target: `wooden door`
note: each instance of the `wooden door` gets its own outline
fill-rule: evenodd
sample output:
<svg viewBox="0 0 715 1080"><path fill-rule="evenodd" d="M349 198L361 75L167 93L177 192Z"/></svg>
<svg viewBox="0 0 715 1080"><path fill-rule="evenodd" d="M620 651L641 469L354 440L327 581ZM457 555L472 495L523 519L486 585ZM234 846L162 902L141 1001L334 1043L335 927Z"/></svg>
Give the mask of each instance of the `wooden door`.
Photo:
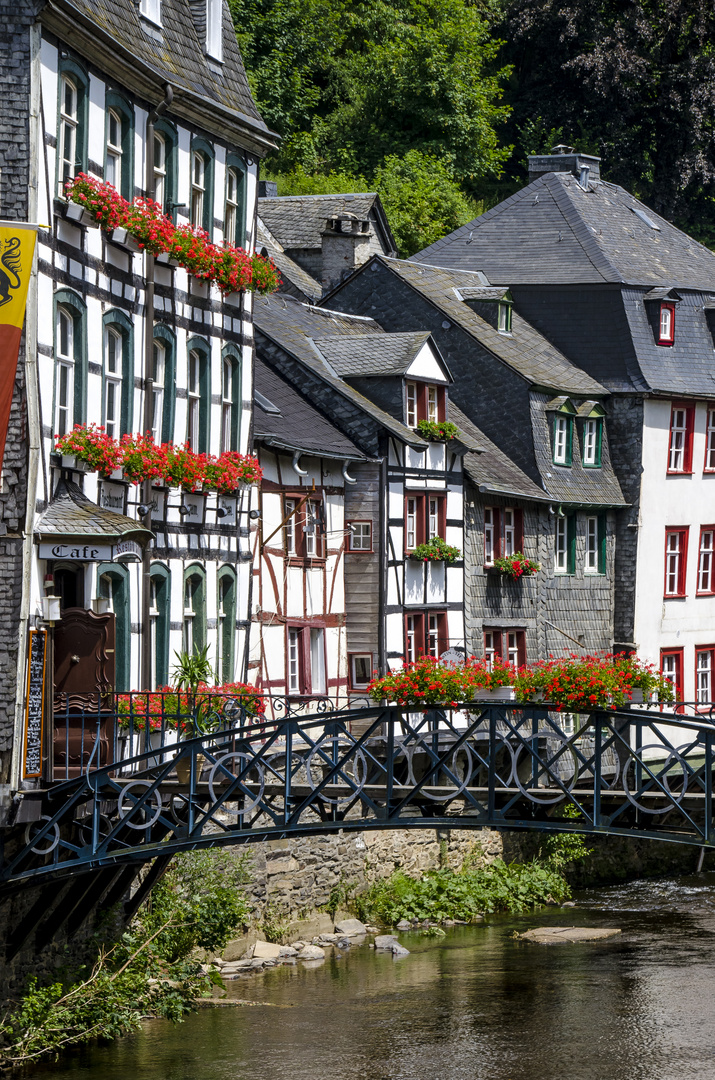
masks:
<svg viewBox="0 0 715 1080"><path fill-rule="evenodd" d="M66 608L54 630L54 779L64 779L78 775L81 768L87 764L95 744L99 722L100 740L99 754L92 759L93 765L109 764L114 745L115 617L113 613L98 614L81 608Z"/></svg>

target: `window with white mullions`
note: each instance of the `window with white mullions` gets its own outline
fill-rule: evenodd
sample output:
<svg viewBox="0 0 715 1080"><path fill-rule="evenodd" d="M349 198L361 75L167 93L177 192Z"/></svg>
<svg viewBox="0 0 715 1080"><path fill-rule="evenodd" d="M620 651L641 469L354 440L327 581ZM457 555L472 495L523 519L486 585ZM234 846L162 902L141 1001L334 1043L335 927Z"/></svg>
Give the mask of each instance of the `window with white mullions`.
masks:
<svg viewBox="0 0 715 1080"><path fill-rule="evenodd" d="M427 651L429 655L436 658L439 656L440 622L440 616L431 614L428 616L427 639Z"/></svg>
<svg viewBox="0 0 715 1080"><path fill-rule="evenodd" d="M233 364L228 356L222 359L222 391L221 414L221 452L232 451L233 405Z"/></svg>
<svg viewBox="0 0 715 1080"><path fill-rule="evenodd" d="M507 662L515 667L519 667L520 657L520 649L519 636L517 632L511 631L507 633Z"/></svg>
<svg viewBox="0 0 715 1080"><path fill-rule="evenodd" d="M372 522L347 522L348 542L348 549L351 551L359 551L368 552L372 551Z"/></svg>
<svg viewBox="0 0 715 1080"><path fill-rule="evenodd" d="M122 119L119 113L112 109L108 109L106 116L107 134L105 165L105 181L121 192L122 184Z"/></svg>
<svg viewBox="0 0 715 1080"><path fill-rule="evenodd" d="M201 354L196 350L190 350L188 368L188 417L187 440L192 450L199 452L200 430L200 392Z"/></svg>
<svg viewBox="0 0 715 1080"><path fill-rule="evenodd" d="M284 531L285 546L286 554L291 555L296 555L296 512L297 500L293 498L286 498L284 502L284 516L285 520Z"/></svg>
<svg viewBox="0 0 715 1080"><path fill-rule="evenodd" d="M166 347L162 341L155 338L153 342L153 354L152 423L152 436L155 444L159 444L162 440L162 434L166 367Z"/></svg>
<svg viewBox="0 0 715 1080"><path fill-rule="evenodd" d="M197 228L202 228L204 224L204 203L206 191L206 170L205 161L202 153L198 151L192 151L191 208L191 224Z"/></svg>
<svg viewBox="0 0 715 1080"><path fill-rule="evenodd" d="M438 394L436 386L429 385L427 388L427 421L437 423L438 421Z"/></svg>
<svg viewBox="0 0 715 1080"><path fill-rule="evenodd" d="M439 536L440 500L436 498L430 497L428 501L428 533L427 540L430 541Z"/></svg>
<svg viewBox="0 0 715 1080"><path fill-rule="evenodd" d="M162 209L165 209L166 196L167 192L167 150L165 137L161 134L155 132L154 137L154 199Z"/></svg>
<svg viewBox="0 0 715 1080"><path fill-rule="evenodd" d="M567 573L568 569L568 536L567 519L564 517L557 517L555 525L555 571L558 573Z"/></svg>
<svg viewBox="0 0 715 1080"><path fill-rule="evenodd" d="M305 553L307 557L316 557L318 554L320 522L320 513L318 503L312 500L308 500L305 504L304 508L305 512L304 535L304 543Z"/></svg>
<svg viewBox="0 0 715 1080"><path fill-rule="evenodd" d="M685 596L685 588L686 551L688 532L687 528L666 529L665 571L665 585L664 592L666 597L673 596Z"/></svg>
<svg viewBox="0 0 715 1080"><path fill-rule="evenodd" d="M700 536L698 571L698 593L715 593L715 579L713 573L713 554L715 531L711 529L702 529Z"/></svg>
<svg viewBox="0 0 715 1080"><path fill-rule="evenodd" d="M406 501L406 543L405 545L407 550L413 550L417 545L417 510L418 504L416 498L410 497Z"/></svg>
<svg viewBox="0 0 715 1080"><path fill-rule="evenodd" d="M597 420L586 420L583 426L583 464L589 466L594 466L598 464L598 452L599 432L600 422Z"/></svg>
<svg viewBox="0 0 715 1080"><path fill-rule="evenodd" d="M490 507L486 507L484 511L484 566L493 566L496 553L495 536L495 513L494 509Z"/></svg>
<svg viewBox="0 0 715 1080"><path fill-rule="evenodd" d="M515 554L516 548L516 531L514 510L511 508L505 508L503 512L503 518L504 522L503 533L504 548L503 553L506 557Z"/></svg>
<svg viewBox="0 0 715 1080"><path fill-rule="evenodd" d="M310 627L310 634L311 693L324 695L327 690L325 664L325 631L321 628Z"/></svg>
<svg viewBox="0 0 715 1080"><path fill-rule="evenodd" d="M198 577L186 577L184 589L183 630L183 650L191 655L197 649L201 647L197 630L199 612L198 607L200 584Z"/></svg>
<svg viewBox="0 0 715 1080"><path fill-rule="evenodd" d="M105 327L105 336L104 425L107 435L116 439L120 436L121 418L122 360L123 342L122 335L116 330L111 327Z"/></svg>
<svg viewBox="0 0 715 1080"><path fill-rule="evenodd" d="M77 147L79 120L78 113L78 91L75 80L64 74L61 78L60 95L60 127L58 147L60 160L59 165L59 194L64 195L64 185L67 180L74 177L78 163L78 152Z"/></svg>
<svg viewBox="0 0 715 1080"><path fill-rule="evenodd" d="M699 705L708 705L713 701L712 692L713 688L712 684L713 666L713 650L709 649L696 651L696 699Z"/></svg>
<svg viewBox="0 0 715 1080"><path fill-rule="evenodd" d="M408 615L406 618L406 659L408 663L414 663L417 657L417 645L416 620L414 615Z"/></svg>
<svg viewBox="0 0 715 1080"><path fill-rule="evenodd" d="M226 195L224 219L224 236L226 240L233 244L237 243L237 234L239 215L239 195L240 189L238 171L234 168L228 168L226 174Z"/></svg>
<svg viewBox="0 0 715 1080"><path fill-rule="evenodd" d="M156 577L150 577L150 597L149 608L150 630L150 647L151 677L150 686L153 688L157 686L158 654L158 625L161 614L158 601L158 582Z"/></svg>
<svg viewBox="0 0 715 1080"><path fill-rule="evenodd" d="M715 471L715 407L709 406L707 410L706 444L705 463L705 471Z"/></svg>
<svg viewBox="0 0 715 1080"><path fill-rule="evenodd" d="M554 422L554 452L553 457L554 463L561 464L568 464L568 452L569 434L571 422L569 418L562 416L557 416Z"/></svg>
<svg viewBox="0 0 715 1080"><path fill-rule="evenodd" d="M61 306L57 310L56 347L56 384L55 435L66 435L74 426L74 387L75 365L75 322L72 312Z"/></svg>
<svg viewBox="0 0 715 1080"><path fill-rule="evenodd" d="M586 540L585 571L592 573L597 573L599 569L599 539L598 518L594 516L589 516L586 520Z"/></svg>
<svg viewBox="0 0 715 1080"><path fill-rule="evenodd" d="M494 667L495 658L500 654L500 650L498 646L496 633L492 631L488 631L484 633L484 651L487 670L492 671Z"/></svg>
<svg viewBox="0 0 715 1080"><path fill-rule="evenodd" d="M406 426L412 428L416 428L418 420L417 391L417 385L411 381L406 384Z"/></svg>
<svg viewBox="0 0 715 1080"><path fill-rule="evenodd" d="M288 687L289 693L298 693L302 690L301 683L302 682L301 675L302 662L301 651L301 631L296 628L289 628L288 633Z"/></svg>
<svg viewBox="0 0 715 1080"><path fill-rule="evenodd" d="M687 430L687 410L683 408L674 408L672 412L669 461L669 472L685 472L685 457Z"/></svg>

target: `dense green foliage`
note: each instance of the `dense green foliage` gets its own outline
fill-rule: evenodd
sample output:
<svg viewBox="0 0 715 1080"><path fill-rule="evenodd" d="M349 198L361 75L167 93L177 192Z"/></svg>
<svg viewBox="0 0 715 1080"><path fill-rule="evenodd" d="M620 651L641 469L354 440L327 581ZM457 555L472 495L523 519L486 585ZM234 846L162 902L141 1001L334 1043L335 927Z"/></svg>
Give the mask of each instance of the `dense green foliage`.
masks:
<svg viewBox="0 0 715 1080"><path fill-rule="evenodd" d="M120 941L111 948L98 947L95 963L74 975L42 987L33 978L22 1000L0 1020L0 1068L31 1063L91 1040L110 1039L137 1028L145 1016L160 1016L178 1022L211 987L212 983L193 954L197 948L212 951L222 948L248 915L249 908L238 889L247 879L247 859L220 851L191 853L178 857Z"/></svg>

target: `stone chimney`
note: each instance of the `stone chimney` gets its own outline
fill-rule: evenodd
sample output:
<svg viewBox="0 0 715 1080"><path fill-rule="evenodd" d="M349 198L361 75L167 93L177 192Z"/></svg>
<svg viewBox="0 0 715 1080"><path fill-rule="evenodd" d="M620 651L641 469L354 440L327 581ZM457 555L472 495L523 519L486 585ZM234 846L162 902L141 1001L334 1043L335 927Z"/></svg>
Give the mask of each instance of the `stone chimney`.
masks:
<svg viewBox="0 0 715 1080"><path fill-rule="evenodd" d="M585 188L589 183L600 182L600 157L588 155L577 152L574 148L563 145L559 145L552 148L551 153L547 155L529 155L528 159L530 183L545 173L554 172L567 172L576 177Z"/></svg>
<svg viewBox="0 0 715 1080"><path fill-rule="evenodd" d="M325 229L321 235L322 259L322 285L325 293L335 286L369 258L371 237L370 223L369 219L362 219L348 212L342 212L333 215L327 219Z"/></svg>
<svg viewBox="0 0 715 1080"><path fill-rule="evenodd" d="M277 182L262 180L258 182L258 198L274 198L278 197Z"/></svg>

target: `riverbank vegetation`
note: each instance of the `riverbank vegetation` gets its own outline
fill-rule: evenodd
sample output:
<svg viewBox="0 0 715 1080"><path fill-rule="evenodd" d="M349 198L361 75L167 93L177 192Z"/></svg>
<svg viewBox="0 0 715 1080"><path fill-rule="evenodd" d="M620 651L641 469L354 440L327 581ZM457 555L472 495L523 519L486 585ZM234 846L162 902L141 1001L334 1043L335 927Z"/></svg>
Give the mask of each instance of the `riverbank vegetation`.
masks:
<svg viewBox="0 0 715 1080"><path fill-rule="evenodd" d="M0 1070L8 1070L56 1057L83 1043L116 1037L136 1029L147 1017L163 1017L178 1023L199 999L211 992L214 980L207 974L197 958L197 949L212 952L222 949L238 927L248 919L249 909L240 888L248 880L247 856L219 851L189 853L177 858L118 942L110 946L97 939L93 959L83 968L43 986L32 978L24 995L9 1006L0 1020Z"/></svg>

